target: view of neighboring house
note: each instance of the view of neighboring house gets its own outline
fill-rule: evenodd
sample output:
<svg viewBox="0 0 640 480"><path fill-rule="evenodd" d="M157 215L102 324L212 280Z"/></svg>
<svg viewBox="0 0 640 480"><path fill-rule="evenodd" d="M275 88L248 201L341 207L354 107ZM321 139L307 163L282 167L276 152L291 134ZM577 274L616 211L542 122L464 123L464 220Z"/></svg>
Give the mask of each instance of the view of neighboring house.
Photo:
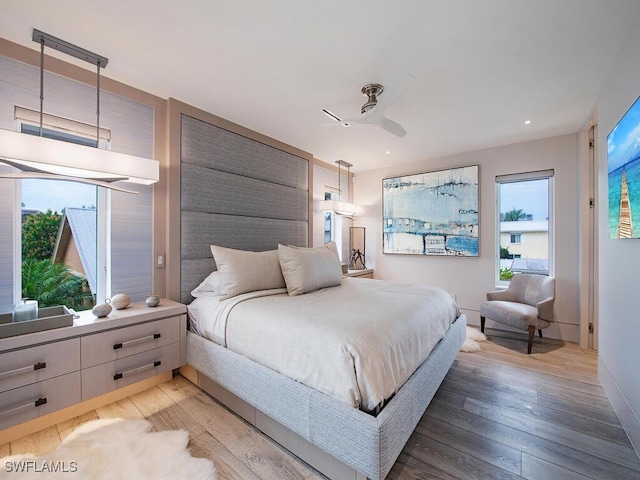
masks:
<svg viewBox="0 0 640 480"><path fill-rule="evenodd" d="M69 267L74 274L86 277L92 294L96 294L96 244L97 238L96 209L70 208L65 208L58 233L54 249L53 258L54 263L63 263Z"/></svg>
<svg viewBox="0 0 640 480"><path fill-rule="evenodd" d="M548 253L548 220L540 221L506 221L500 222L500 246L509 252L508 258L501 258L500 264L501 268L507 268L514 272L542 273L547 274L549 270Z"/></svg>

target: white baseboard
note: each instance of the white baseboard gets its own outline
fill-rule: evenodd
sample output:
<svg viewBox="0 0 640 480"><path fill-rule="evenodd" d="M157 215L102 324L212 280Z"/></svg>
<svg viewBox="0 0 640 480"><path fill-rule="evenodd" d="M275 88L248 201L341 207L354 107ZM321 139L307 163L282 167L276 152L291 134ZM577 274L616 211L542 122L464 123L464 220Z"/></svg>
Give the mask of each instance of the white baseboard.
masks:
<svg viewBox="0 0 640 480"><path fill-rule="evenodd" d="M543 330L543 337L561 340L574 343L579 343L580 337L580 329L579 325L564 323L554 322L547 328ZM468 325L480 327L480 316L478 311L461 308L461 310L467 317ZM493 321L487 318L486 321L486 327L489 328L520 333L526 333L526 331L512 328L508 326Z"/></svg>
<svg viewBox="0 0 640 480"><path fill-rule="evenodd" d="M640 419L629 403L605 364L598 358L598 379L620 421L628 436L638 456L640 457Z"/></svg>

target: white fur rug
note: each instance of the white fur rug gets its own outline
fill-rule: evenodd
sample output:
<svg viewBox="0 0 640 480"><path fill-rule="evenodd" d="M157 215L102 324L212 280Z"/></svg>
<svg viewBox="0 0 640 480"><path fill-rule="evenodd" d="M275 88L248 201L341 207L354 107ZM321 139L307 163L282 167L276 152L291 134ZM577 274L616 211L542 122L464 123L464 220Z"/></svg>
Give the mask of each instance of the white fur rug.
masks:
<svg viewBox="0 0 640 480"><path fill-rule="evenodd" d="M187 448L190 434L185 430L152 432L150 423L144 420L101 419L89 422L80 426L65 439L55 451L37 458L32 455L16 455L0 459L0 478L33 479L68 479L73 478L109 480L132 479L161 479L208 480L216 478L216 468L210 460L192 457Z"/></svg>
<svg viewBox="0 0 640 480"><path fill-rule="evenodd" d="M459 351L466 352L476 352L481 350L479 342L487 341L486 335L481 332L477 329L472 327L466 326L466 338L461 347Z"/></svg>

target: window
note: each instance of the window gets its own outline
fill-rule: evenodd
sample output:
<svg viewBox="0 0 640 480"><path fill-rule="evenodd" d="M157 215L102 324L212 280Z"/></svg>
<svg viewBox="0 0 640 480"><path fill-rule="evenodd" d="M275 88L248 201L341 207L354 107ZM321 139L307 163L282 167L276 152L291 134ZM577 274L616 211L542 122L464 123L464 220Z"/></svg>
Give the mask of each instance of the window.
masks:
<svg viewBox="0 0 640 480"><path fill-rule="evenodd" d="M325 244L330 241L336 242L340 256L342 258L342 248L340 247L342 244L342 217L331 211L324 211L324 242ZM325 192L324 200L340 200L340 194L338 190L328 186L325 186L326 191Z"/></svg>
<svg viewBox="0 0 640 480"><path fill-rule="evenodd" d="M52 180L29 179L20 181L19 192L21 213L19 226L21 251L20 285L16 281L19 297L37 299L40 307L53 306L63 304L76 310L92 309L97 297L106 297L105 283L104 268L98 268L99 246L97 231L105 228L106 217L98 215L98 204L103 211L106 200L106 192L99 192L96 186L72 182ZM43 128L42 136L53 139L95 147L97 143L95 138L91 139L77 134ZM20 129L23 134L40 135L40 127L22 122ZM103 224L99 226L99 219Z"/></svg>
<svg viewBox="0 0 640 480"><path fill-rule="evenodd" d="M152 186L135 185L138 195L116 192L94 186L71 181L24 179L19 181L7 180L7 195L0 196L0 212L7 212L7 221L12 217L13 227L7 228L13 236L14 254L13 275L0 281L0 311L8 311L22 297L37 299L40 307L63 304L76 310L88 309L117 293L126 293L135 301L140 300L152 293ZM95 147L97 141L81 134L44 128L42 136ZM22 133L39 135L39 128L24 122L17 127ZM101 139L100 147L109 146Z"/></svg>
<svg viewBox="0 0 640 480"><path fill-rule="evenodd" d="M330 211L324 211L324 242L325 244L331 241L333 236L333 232L335 231L334 222L335 218L335 214ZM324 200L332 200L332 192L325 192Z"/></svg>
<svg viewBox="0 0 640 480"><path fill-rule="evenodd" d="M496 177L497 234L496 251L496 281L498 285L507 283L514 274L520 272L553 275L553 170L542 171L500 176Z"/></svg>

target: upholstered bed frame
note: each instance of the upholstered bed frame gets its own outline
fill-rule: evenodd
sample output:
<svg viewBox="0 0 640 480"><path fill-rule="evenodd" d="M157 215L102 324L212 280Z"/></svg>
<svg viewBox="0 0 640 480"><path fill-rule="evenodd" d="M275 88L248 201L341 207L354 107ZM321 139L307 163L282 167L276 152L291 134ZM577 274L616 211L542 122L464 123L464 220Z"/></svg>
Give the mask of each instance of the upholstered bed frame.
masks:
<svg viewBox="0 0 640 480"><path fill-rule="evenodd" d="M461 316L426 360L377 416L362 412L273 371L191 332L187 336L187 363L197 371L195 380L199 386L302 459L332 479L382 479L386 477L450 367L465 337L466 318ZM307 246L309 236L309 200L310 156L305 158L183 114L181 121L181 185L180 282L181 302L190 303L190 291L216 267L208 245L214 244L235 248L258 251L276 248L278 243Z"/></svg>

